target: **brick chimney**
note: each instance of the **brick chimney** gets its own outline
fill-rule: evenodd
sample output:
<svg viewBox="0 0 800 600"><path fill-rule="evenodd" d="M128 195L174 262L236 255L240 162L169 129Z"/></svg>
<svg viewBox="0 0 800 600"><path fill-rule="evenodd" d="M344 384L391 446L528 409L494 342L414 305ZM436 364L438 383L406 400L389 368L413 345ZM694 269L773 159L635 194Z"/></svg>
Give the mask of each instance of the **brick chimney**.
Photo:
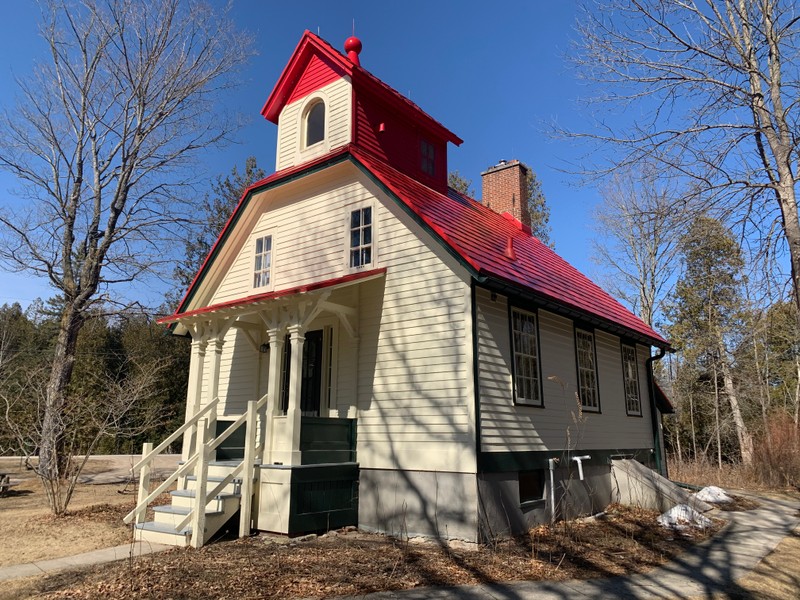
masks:
<svg viewBox="0 0 800 600"><path fill-rule="evenodd" d="M528 206L527 189L527 181L528 169L517 160L506 161L502 159L498 164L481 173L482 179L482 203L496 212L501 214L507 212L512 215L524 225L530 228L531 220Z"/></svg>

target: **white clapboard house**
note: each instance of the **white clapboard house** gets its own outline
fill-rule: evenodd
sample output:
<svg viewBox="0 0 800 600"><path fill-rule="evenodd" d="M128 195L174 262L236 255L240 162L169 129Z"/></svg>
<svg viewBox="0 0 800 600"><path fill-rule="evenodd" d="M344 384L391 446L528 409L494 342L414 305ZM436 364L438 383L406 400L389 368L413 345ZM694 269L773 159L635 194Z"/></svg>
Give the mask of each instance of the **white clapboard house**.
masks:
<svg viewBox="0 0 800 600"><path fill-rule="evenodd" d="M447 143L461 144L459 137L359 65L360 41L350 37L343 55L313 33L305 32L266 102L261 114L278 127L276 172L248 188L174 315L162 320L178 335L192 337L185 425L157 447L145 445L139 506L128 516L143 539L200 546L238 512L242 536L255 529L292 535L350 525L383 532L478 540L522 530L532 524L605 506L612 499L611 458L627 456L660 470L660 412L670 407L653 383L651 363L669 348L664 339L530 233L525 194L525 168L517 161L502 162L484 172L482 203L447 188ZM184 459L179 470L160 486L148 479L152 457L182 438ZM155 522L144 522L145 509L154 496L178 482L171 506L155 506Z"/></svg>

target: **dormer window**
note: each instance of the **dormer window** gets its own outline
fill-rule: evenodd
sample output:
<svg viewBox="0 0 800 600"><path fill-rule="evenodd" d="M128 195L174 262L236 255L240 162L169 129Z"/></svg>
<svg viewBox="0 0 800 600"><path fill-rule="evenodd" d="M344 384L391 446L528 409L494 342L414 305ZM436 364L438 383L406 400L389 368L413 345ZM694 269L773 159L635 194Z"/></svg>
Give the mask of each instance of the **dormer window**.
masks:
<svg viewBox="0 0 800 600"><path fill-rule="evenodd" d="M423 173L431 176L435 176L435 146L427 140L422 139L420 143L421 161L421 169Z"/></svg>
<svg viewBox="0 0 800 600"><path fill-rule="evenodd" d="M313 104L307 111L305 119L305 147L309 147L322 141L325 139L325 104L321 99Z"/></svg>

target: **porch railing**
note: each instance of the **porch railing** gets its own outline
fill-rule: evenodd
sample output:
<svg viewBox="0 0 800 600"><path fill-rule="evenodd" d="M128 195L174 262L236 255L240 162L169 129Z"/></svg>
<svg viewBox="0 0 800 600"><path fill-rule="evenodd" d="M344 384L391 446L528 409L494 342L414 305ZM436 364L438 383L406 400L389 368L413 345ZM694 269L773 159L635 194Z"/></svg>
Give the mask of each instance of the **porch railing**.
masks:
<svg viewBox="0 0 800 600"><path fill-rule="evenodd" d="M151 443L144 444L142 459L132 467L140 470L138 505L122 520L127 524L133 522L142 523L149 504L181 477L185 477L194 470L196 481L195 497L190 511L176 527L178 532L191 523L192 529L191 546L198 548L204 544L205 508L209 498L214 498L237 476L241 476L240 537L248 536L251 530L253 483L255 472L255 459L263 448L265 433L256 447L256 436L261 424L258 420L265 418L260 414L267 402L267 394L260 399L248 402L247 411L230 424L226 429L214 438L210 436L207 414L220 402L218 397L205 406L182 426L154 449ZM148 493L153 460L166 448L192 427L196 427L197 443L183 464L152 491ZM207 490L209 458L216 449L245 423L245 448L243 460L221 481L211 491Z"/></svg>

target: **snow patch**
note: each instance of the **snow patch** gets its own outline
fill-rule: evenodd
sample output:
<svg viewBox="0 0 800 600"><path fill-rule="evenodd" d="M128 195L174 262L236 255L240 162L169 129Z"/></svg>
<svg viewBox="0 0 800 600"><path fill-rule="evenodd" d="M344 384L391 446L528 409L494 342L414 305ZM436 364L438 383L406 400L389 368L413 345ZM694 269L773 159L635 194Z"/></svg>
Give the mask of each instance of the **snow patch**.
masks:
<svg viewBox="0 0 800 600"><path fill-rule="evenodd" d="M658 517L657 522L662 526L667 528L679 530L691 527L698 528L705 528L712 525L711 520L705 517L696 510L685 504L679 504Z"/></svg>
<svg viewBox="0 0 800 600"><path fill-rule="evenodd" d="M715 486L709 486L704 488L695 494L694 497L704 502L718 504L724 504L733 502L733 498L726 493L723 489Z"/></svg>

